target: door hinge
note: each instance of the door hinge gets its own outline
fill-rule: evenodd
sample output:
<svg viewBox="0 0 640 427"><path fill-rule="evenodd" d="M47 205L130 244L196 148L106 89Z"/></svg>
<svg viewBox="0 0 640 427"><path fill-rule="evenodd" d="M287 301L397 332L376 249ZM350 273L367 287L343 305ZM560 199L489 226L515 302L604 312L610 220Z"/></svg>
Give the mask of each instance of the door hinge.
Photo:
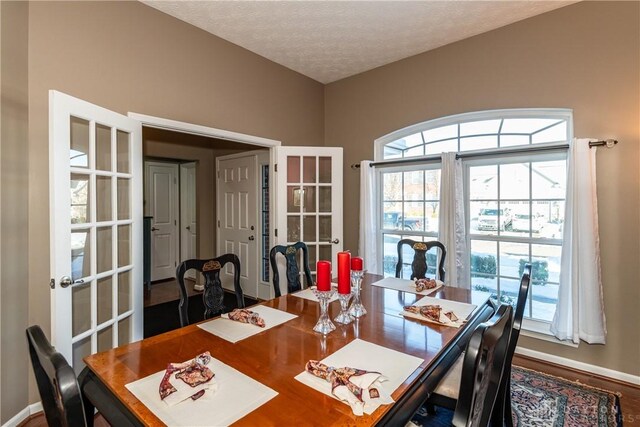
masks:
<svg viewBox="0 0 640 427"><path fill-rule="evenodd" d="M278 228L274 229L274 236L277 237L278 235L278 229L276 229Z"/></svg>
<svg viewBox="0 0 640 427"><path fill-rule="evenodd" d="M177 179L178 178L174 177L174 184L177 184Z"/></svg>
<svg viewBox="0 0 640 427"><path fill-rule="evenodd" d="M220 176L220 171L217 171L217 177L219 180Z"/></svg>
<svg viewBox="0 0 640 427"><path fill-rule="evenodd" d="M174 225L178 226L177 225L177 220L174 220Z"/></svg>
<svg viewBox="0 0 640 427"><path fill-rule="evenodd" d="M278 171L278 167L277 163L275 164L274 165L274 172L277 172Z"/></svg>
<svg viewBox="0 0 640 427"><path fill-rule="evenodd" d="M55 287L55 280L56 279L52 278L51 277L49 285L51 289L54 289Z"/></svg>
<svg viewBox="0 0 640 427"><path fill-rule="evenodd" d="M218 228L220 228L220 220L218 220L217 223Z"/></svg>

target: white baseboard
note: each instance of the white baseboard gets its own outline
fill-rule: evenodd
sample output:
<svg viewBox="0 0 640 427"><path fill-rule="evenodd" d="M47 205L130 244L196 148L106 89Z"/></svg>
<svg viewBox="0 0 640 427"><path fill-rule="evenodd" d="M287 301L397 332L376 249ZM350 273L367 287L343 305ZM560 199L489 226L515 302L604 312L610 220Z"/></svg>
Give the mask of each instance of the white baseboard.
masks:
<svg viewBox="0 0 640 427"><path fill-rule="evenodd" d="M570 359L546 353L525 348L518 346L516 349L516 353L525 356L540 360L575 369L608 378L629 383L633 385L640 385L640 376L626 373Z"/></svg>
<svg viewBox="0 0 640 427"><path fill-rule="evenodd" d="M28 418L29 416L42 411L43 409L41 402L37 402L26 407L4 424L3 423L2 427L16 427L22 422Z"/></svg>

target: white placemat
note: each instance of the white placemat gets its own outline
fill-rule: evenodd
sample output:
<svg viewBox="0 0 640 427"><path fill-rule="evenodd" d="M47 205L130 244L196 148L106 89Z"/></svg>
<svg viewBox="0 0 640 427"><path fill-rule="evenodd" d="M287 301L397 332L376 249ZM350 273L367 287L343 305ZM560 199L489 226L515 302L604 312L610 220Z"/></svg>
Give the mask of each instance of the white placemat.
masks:
<svg viewBox="0 0 640 427"><path fill-rule="evenodd" d="M213 379L217 382L218 388L212 395L207 397L207 393L201 398L195 401L189 399L170 407L159 398L159 385L164 375L164 370L126 385L126 388L152 412L168 426L225 426L233 423L267 402L279 394L277 392L216 359L212 357L210 362L207 366L211 368L215 375Z"/></svg>
<svg viewBox="0 0 640 427"><path fill-rule="evenodd" d="M389 379L381 384L390 396L425 360L359 339L355 339L344 347L322 360L324 364L338 368L349 367L379 372ZM312 388L324 394L335 398L331 392L331 383L304 371L295 377L295 379ZM365 407L363 411L367 414L373 413L380 405Z"/></svg>
<svg viewBox="0 0 640 427"><path fill-rule="evenodd" d="M433 305L440 305L444 311L453 311L459 319L457 322L446 323L446 324L430 320L421 315L409 312L403 310L400 314L406 317L414 318L423 321L457 328L461 327L469 316L475 309L476 305L443 299L428 297L424 297L417 301L414 305L418 306Z"/></svg>
<svg viewBox="0 0 640 427"><path fill-rule="evenodd" d="M228 315L224 314L219 318L196 325L206 331L222 338L230 342L234 343L286 322L298 316L296 315L269 307L261 305L257 305L247 308L250 310L258 313L265 321L265 327L263 328L258 326L231 320L228 319Z"/></svg>
<svg viewBox="0 0 640 427"><path fill-rule="evenodd" d="M387 277L383 279L376 282L372 283L372 285L406 292L410 292L416 294L425 295L429 295L435 292L441 288L444 284L441 280L436 280L437 285L435 288L418 292L417 293L415 284L413 280L402 279L393 277Z"/></svg>
<svg viewBox="0 0 640 427"><path fill-rule="evenodd" d="M312 301L319 302L313 291L317 287L313 286L291 294L292 295L301 298L307 299ZM330 303L338 299L337 292L337 284L332 282L332 287L336 292L329 300Z"/></svg>

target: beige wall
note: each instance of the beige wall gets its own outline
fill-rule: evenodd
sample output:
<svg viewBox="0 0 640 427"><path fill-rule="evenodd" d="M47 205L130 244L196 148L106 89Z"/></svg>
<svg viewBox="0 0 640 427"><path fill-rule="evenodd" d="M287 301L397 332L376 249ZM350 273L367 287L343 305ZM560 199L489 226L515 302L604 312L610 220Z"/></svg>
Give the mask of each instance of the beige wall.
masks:
<svg viewBox="0 0 640 427"><path fill-rule="evenodd" d="M0 5L0 27L1 53L0 88L1 92L0 123L0 295L0 425L26 407L28 389L24 386L28 360L25 331L28 321L27 264L27 241L28 235L27 212L28 208L27 189L27 169L28 159L26 155L28 128L27 46L28 40L28 4L2 1ZM38 290L48 294L47 283L41 282Z"/></svg>
<svg viewBox="0 0 640 427"><path fill-rule="evenodd" d="M196 161L196 195L198 258L208 258L216 256L216 246L217 228L215 223L216 219L216 190L215 163L217 157L262 148L256 146L173 132L145 128L143 132L143 152L145 157L160 159L168 159L186 161Z"/></svg>
<svg viewBox="0 0 640 427"><path fill-rule="evenodd" d="M606 346L590 346L582 343L578 349L522 337L522 346L640 376L640 323L639 248L640 202L639 180L640 118L640 2L583 2L523 21L328 85L325 90L325 144L345 147L345 212L358 212L359 175L348 167L351 163L373 158L373 141L390 132L418 122L458 113L501 108L558 107L574 109L575 136L618 139L622 142L614 149L598 151L598 187L602 266L608 333ZM345 217L345 248L357 248L357 214Z"/></svg>
<svg viewBox="0 0 640 427"><path fill-rule="evenodd" d="M124 114L130 111L177 120L279 140L286 145L323 145L323 86L319 83L138 2L29 2L28 48L29 70L29 146L23 148L29 159L29 266L49 264L48 174L48 90L55 89ZM24 281L28 277L29 301L29 322L41 324L48 336L50 327L49 298L43 288L50 281L47 267L21 272ZM30 401L37 400L35 389L31 386Z"/></svg>

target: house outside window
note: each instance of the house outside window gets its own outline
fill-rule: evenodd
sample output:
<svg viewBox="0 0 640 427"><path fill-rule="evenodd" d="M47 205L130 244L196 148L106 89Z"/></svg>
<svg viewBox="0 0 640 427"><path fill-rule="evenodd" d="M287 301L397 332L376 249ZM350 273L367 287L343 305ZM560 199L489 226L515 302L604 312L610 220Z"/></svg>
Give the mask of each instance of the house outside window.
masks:
<svg viewBox="0 0 640 427"><path fill-rule="evenodd" d="M489 296L515 305L523 267L528 261L533 265L532 281L525 316L530 329L546 332L554 314L558 295L566 183L566 148L572 136L572 110L560 109L517 109L470 113L424 122L386 136L376 142L376 154L379 188L379 240L384 276L394 276L397 259L397 242L404 237L420 241L438 240L440 189L440 153L457 151L463 162L467 245L471 275L470 280L473 298L476 303ZM403 277L410 277L412 252L408 249L404 256ZM429 275L435 275L436 249L428 255Z"/></svg>

